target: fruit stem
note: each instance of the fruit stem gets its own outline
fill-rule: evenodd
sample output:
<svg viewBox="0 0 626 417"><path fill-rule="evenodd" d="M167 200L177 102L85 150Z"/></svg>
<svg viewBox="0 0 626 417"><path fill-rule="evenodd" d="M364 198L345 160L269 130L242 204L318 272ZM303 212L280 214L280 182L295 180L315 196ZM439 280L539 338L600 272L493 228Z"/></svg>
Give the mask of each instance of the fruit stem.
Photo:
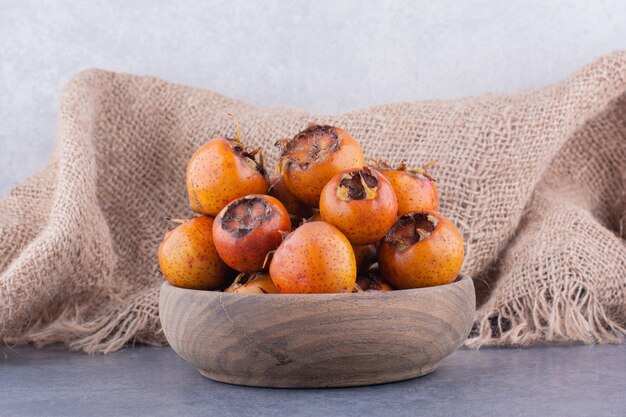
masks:
<svg viewBox="0 0 626 417"><path fill-rule="evenodd" d="M272 259L275 252L275 250L272 250L267 253L263 263L262 266L262 270L267 270L265 269L269 268L269 264L270 264ZM280 234L281 233L283 231L279 231Z"/></svg>
<svg viewBox="0 0 626 417"><path fill-rule="evenodd" d="M366 183L360 170L359 172L360 181L364 189L364 190L366 194L366 199L373 199L376 197L377 193L377 188L379 187L374 187L370 188Z"/></svg>
<svg viewBox="0 0 626 417"><path fill-rule="evenodd" d="M262 148L259 148L259 165L262 171L263 169L264 171L264 158Z"/></svg>
<svg viewBox="0 0 626 417"><path fill-rule="evenodd" d="M182 224L191 219L182 219L166 217L166 220L170 221L177 224Z"/></svg>
<svg viewBox="0 0 626 417"><path fill-rule="evenodd" d="M370 158L370 163L367 165L373 166L373 168L380 170L393 170L393 169L388 163L384 161L380 161L374 158Z"/></svg>
<svg viewBox="0 0 626 417"><path fill-rule="evenodd" d="M232 287L236 288L241 286L247 282L242 282L247 275L247 273L245 272L240 272L236 277L231 286Z"/></svg>
<svg viewBox="0 0 626 417"><path fill-rule="evenodd" d="M437 160L435 159L432 160L422 165L422 169L426 170L432 166L434 166L437 162Z"/></svg>
<svg viewBox="0 0 626 417"><path fill-rule="evenodd" d="M423 240L430 236L430 233L429 233L423 229L419 228L417 228L416 231L420 238L418 242Z"/></svg>
<svg viewBox="0 0 626 417"><path fill-rule="evenodd" d="M282 180L282 176L278 176L276 180L272 182L270 182L270 186L268 190L268 192L270 191Z"/></svg>
<svg viewBox="0 0 626 417"><path fill-rule="evenodd" d="M241 134L240 127L239 123L237 119L234 115L229 113L228 116L230 116L234 121L236 129L236 135L235 139L237 142L241 142Z"/></svg>

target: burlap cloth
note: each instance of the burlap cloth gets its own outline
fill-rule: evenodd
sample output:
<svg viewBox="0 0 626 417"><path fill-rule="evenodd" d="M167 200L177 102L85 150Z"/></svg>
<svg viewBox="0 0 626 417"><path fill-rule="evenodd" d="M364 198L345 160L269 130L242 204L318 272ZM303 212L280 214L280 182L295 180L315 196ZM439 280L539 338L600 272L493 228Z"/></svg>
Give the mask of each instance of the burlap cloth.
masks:
<svg viewBox="0 0 626 417"><path fill-rule="evenodd" d="M0 335L6 344L65 342L70 349L109 353L133 341L159 345L165 342L158 320L158 291L163 279L157 270L156 249L168 224L166 216L189 216L184 178L186 164L195 149L215 135L234 136L233 113L241 124L244 141L264 147L268 164L275 164L278 151L271 145L279 138L292 135L313 121L338 125L350 132L361 144L366 154L393 163L405 161L416 166L436 158L433 174L439 179L441 212L454 220L465 238L467 255L463 272L475 278L479 306L468 346L529 344L538 341L620 342L626 327L626 246L624 240L626 204L626 52L603 57L557 85L511 95L489 95L455 100L388 104L336 116L323 116L292 109L257 107L207 91L168 83L159 79L92 70L80 73L69 83L62 96L57 142L48 167L18 186L0 202Z"/></svg>

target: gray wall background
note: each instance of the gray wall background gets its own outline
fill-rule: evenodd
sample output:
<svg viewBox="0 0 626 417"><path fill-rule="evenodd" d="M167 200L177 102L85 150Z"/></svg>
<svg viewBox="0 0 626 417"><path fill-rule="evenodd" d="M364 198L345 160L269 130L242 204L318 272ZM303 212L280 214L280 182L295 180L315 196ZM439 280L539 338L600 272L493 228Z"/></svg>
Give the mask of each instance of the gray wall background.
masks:
<svg viewBox="0 0 626 417"><path fill-rule="evenodd" d="M622 0L538 1L527 0L435 1L232 1L42 1L0 0L0 196L21 180L45 166L56 132L58 101L62 87L76 71L91 67L158 76L168 80L206 88L259 105L294 106L323 113L342 112L365 106L401 100L442 99L493 92L510 92L555 82L596 57L616 49L626 49L626 2Z"/></svg>

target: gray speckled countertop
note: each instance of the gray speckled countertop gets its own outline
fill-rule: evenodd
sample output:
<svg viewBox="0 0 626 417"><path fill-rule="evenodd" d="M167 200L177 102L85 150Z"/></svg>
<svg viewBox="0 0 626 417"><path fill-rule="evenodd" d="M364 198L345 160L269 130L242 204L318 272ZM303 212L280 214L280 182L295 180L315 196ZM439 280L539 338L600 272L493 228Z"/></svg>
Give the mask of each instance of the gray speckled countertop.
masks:
<svg viewBox="0 0 626 417"><path fill-rule="evenodd" d="M170 348L136 347L105 356L96 356L66 352L59 346L43 349L3 347L0 356L0 416L153 416L288 416L292 417L319 416L499 416L595 416L626 416L626 346L617 346L548 346L523 349L503 349L461 350L446 358L432 374L410 381L367 387L311 390L270 389L241 387L211 381L203 377L191 366L178 357Z"/></svg>

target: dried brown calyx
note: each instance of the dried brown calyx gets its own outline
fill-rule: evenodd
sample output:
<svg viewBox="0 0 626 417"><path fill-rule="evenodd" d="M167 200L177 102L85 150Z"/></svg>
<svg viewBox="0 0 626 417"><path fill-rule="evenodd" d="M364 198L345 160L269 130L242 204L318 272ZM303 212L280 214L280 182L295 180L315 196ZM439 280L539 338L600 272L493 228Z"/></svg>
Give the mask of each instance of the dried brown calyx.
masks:
<svg viewBox="0 0 626 417"><path fill-rule="evenodd" d="M335 127L326 125L311 124L304 130L295 135L292 139L282 139L276 142L275 146L279 147L281 151L281 159L291 163L297 164L301 169L306 170L312 163L324 161L328 155L333 153L340 149L341 140Z"/></svg>
<svg viewBox="0 0 626 417"><path fill-rule="evenodd" d="M384 238L385 242L392 244L399 248L409 247L429 237L435 229L438 223L438 218L425 212L415 212L406 214L400 217Z"/></svg>
<svg viewBox="0 0 626 417"><path fill-rule="evenodd" d="M364 291L381 291L385 289L383 282L376 276L370 275L370 276L358 278L357 281L357 285Z"/></svg>
<svg viewBox="0 0 626 417"><path fill-rule="evenodd" d="M223 291L226 292L232 292L243 286L256 280L261 279L267 277L267 272L253 272L251 273L243 272L238 275L230 286ZM263 288L259 288L259 292L264 293L268 293Z"/></svg>
<svg viewBox="0 0 626 417"><path fill-rule="evenodd" d="M267 178L267 174L264 167L264 162L262 150L260 147L255 149L251 149L246 146L237 139L228 138L228 140L231 145L231 147L237 156L243 160L251 169L255 170L265 177ZM257 154L259 156L259 160L257 162L256 158Z"/></svg>
<svg viewBox="0 0 626 417"><path fill-rule="evenodd" d="M357 281L354 286L351 292L354 293L361 293L365 292L359 284L357 279Z"/></svg>
<svg viewBox="0 0 626 417"><path fill-rule="evenodd" d="M255 170L268 179L268 177L264 167L264 162L262 150L260 147L253 149L248 148L241 140L241 132L239 124L234 115L230 114L228 115L233 118L235 123L236 134L235 138L226 138L231 147L237 156L241 158L249 167ZM256 155L259 155L259 161L256 160Z"/></svg>
<svg viewBox="0 0 626 417"><path fill-rule="evenodd" d="M383 283L378 279L378 278L374 277L370 280L367 290L374 291L380 291L384 289Z"/></svg>
<svg viewBox="0 0 626 417"><path fill-rule="evenodd" d="M366 275L357 278L356 285L363 291L387 291L391 290L390 286L381 279L380 271L378 267L379 266L375 266L369 270Z"/></svg>
<svg viewBox="0 0 626 417"><path fill-rule="evenodd" d="M376 198L378 187L378 179L374 173L368 168L366 167L359 170L345 173L342 177L336 191L337 198L343 201L362 200L370 200Z"/></svg>
<svg viewBox="0 0 626 417"><path fill-rule="evenodd" d="M268 202L261 198L257 197L245 197L230 204L221 219L223 229L236 238L241 238L257 228L273 217L274 213Z"/></svg>
<svg viewBox="0 0 626 417"><path fill-rule="evenodd" d="M386 162L371 158L368 165L380 171L400 171L405 172L413 176L424 179L427 179L436 183L436 180L426 169L436 164L437 160L432 160L423 165L421 168L411 168L407 166L405 162L402 162L395 167L395 168Z"/></svg>
<svg viewBox="0 0 626 417"><path fill-rule="evenodd" d="M366 291L370 289L375 290L379 290L382 284L374 276L369 275L364 277L358 277L357 279L356 286L359 288L360 292Z"/></svg>

